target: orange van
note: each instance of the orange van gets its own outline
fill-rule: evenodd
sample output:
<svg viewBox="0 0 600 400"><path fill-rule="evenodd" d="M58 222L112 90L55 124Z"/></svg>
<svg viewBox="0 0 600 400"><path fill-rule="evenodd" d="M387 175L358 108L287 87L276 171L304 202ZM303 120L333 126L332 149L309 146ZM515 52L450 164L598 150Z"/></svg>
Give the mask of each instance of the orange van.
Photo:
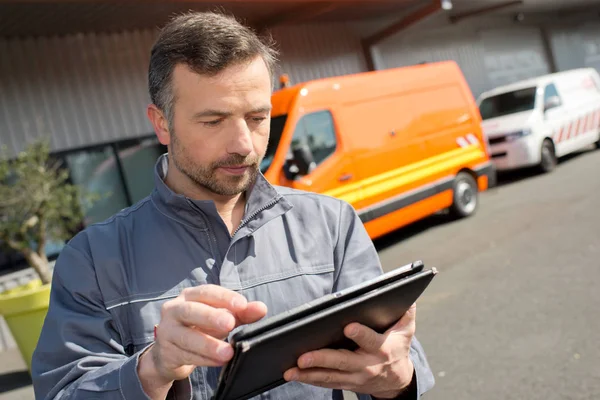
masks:
<svg viewBox="0 0 600 400"><path fill-rule="evenodd" d="M494 174L486 140L482 134L481 117L472 94L459 67L453 62L440 62L315 80L274 91L270 142L260 170L271 183L325 194L345 200L355 207L371 237L376 238L441 210L448 209L458 217L466 217L474 214L478 206L478 192L486 190Z"/></svg>

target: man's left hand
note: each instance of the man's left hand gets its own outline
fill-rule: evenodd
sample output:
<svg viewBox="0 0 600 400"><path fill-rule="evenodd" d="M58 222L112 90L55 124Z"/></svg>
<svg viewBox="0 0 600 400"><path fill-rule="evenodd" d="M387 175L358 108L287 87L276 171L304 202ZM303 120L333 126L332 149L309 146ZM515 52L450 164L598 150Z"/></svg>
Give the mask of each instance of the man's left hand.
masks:
<svg viewBox="0 0 600 400"><path fill-rule="evenodd" d="M410 384L413 376L414 367L409 356L411 342L415 332L416 305L414 304L396 324L383 334L379 334L367 327L357 323L350 324L344 328L344 334L355 342L360 347L355 351L324 349L303 354L298 360L298 367L290 369L283 375L287 381L297 381L312 385L335 389L346 390L364 394L369 394L377 398L396 398Z"/></svg>

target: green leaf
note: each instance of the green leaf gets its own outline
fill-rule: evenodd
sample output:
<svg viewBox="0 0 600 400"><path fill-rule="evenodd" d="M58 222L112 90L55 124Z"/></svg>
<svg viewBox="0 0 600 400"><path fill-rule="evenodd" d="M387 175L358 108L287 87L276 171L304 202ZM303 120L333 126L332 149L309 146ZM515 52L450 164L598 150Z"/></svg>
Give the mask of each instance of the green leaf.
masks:
<svg viewBox="0 0 600 400"><path fill-rule="evenodd" d="M65 241L71 238L83 221L85 209L93 204L99 195L84 192L78 186L68 183L68 171L59 167L56 161L51 159L49 142L43 139L32 143L15 157L10 160L4 147L0 155L0 240L4 246L24 254L28 261L32 252L36 253L47 263L44 246L47 240L56 240Z"/></svg>

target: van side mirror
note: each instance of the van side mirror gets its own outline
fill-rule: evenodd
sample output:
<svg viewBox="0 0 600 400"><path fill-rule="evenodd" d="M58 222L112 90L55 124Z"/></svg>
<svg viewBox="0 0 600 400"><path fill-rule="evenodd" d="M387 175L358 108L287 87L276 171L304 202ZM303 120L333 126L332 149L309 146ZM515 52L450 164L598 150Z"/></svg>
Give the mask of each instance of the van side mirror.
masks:
<svg viewBox="0 0 600 400"><path fill-rule="evenodd" d="M292 159L287 159L289 160L286 160L283 166L283 171L284 175L287 179L291 181L295 180L299 173L299 170L297 166L293 161Z"/></svg>
<svg viewBox="0 0 600 400"><path fill-rule="evenodd" d="M311 172L314 165L314 157L311 150L308 145L304 144L294 145L291 152L293 156L284 163L284 173L287 179L292 180L296 179L297 176L303 176L308 174Z"/></svg>
<svg viewBox="0 0 600 400"><path fill-rule="evenodd" d="M560 106L561 104L560 98L557 96L553 96L549 98L548 98L545 103L544 106L544 111L548 111L550 109Z"/></svg>

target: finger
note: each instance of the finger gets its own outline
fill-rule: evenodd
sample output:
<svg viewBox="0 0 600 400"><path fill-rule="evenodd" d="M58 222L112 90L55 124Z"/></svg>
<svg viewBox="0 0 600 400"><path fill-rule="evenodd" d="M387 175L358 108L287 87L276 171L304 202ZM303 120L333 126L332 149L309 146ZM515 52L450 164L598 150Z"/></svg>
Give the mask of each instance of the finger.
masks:
<svg viewBox="0 0 600 400"><path fill-rule="evenodd" d="M218 309L212 307L205 304L192 301L180 301L169 306L170 312L174 319L183 325L192 326L201 331L205 330L218 333L221 336L226 335L235 327L236 321L234 316L226 310Z"/></svg>
<svg viewBox="0 0 600 400"><path fill-rule="evenodd" d="M184 326L173 326L169 331L164 333L164 337L183 351L189 353L216 361L223 362L229 361L233 355L233 349L230 344L198 331ZM164 332L157 332L158 335Z"/></svg>
<svg viewBox="0 0 600 400"><path fill-rule="evenodd" d="M188 328L194 329L200 332L217 339L220 340L224 340L229 337L230 334L233 329L230 331L224 331L220 329L219 330L207 328L199 328L192 326ZM238 325L237 319L236 318L236 328Z"/></svg>
<svg viewBox="0 0 600 400"><path fill-rule="evenodd" d="M225 365L227 361L217 360L192 352L184 350L172 342L170 342L159 346L164 347L163 354L167 354L166 357L173 365L179 365L183 366L190 365L201 367L216 367Z"/></svg>
<svg viewBox="0 0 600 400"><path fill-rule="evenodd" d="M317 369L301 370L297 368L293 368L284 372L284 379L287 381L295 381L322 387L340 389L348 389L352 387L356 384L357 379L355 374L351 373L325 369Z"/></svg>
<svg viewBox="0 0 600 400"><path fill-rule="evenodd" d="M247 306L247 301L245 297L240 294L217 285L206 284L198 286L184 289L182 292L183 298L187 301L199 302L217 308L224 308L229 310L233 313L242 312Z"/></svg>
<svg viewBox="0 0 600 400"><path fill-rule="evenodd" d="M414 333L416 325L416 303L413 303L411 306L396 324L390 328L387 332L404 332L410 335Z"/></svg>
<svg viewBox="0 0 600 400"><path fill-rule="evenodd" d="M358 372L364 370L364 359L359 355L351 351L345 350L322 349L320 350L304 354L298 359L298 366L300 369L315 368L322 368L348 372Z"/></svg>
<svg viewBox="0 0 600 400"><path fill-rule="evenodd" d="M365 326L357 323L351 323L344 330L345 335L356 343L360 348L369 353L375 353L381 349L385 341L385 336L380 334Z"/></svg>
<svg viewBox="0 0 600 400"><path fill-rule="evenodd" d="M248 303L247 308L243 311L237 314L239 324L250 324L255 322L263 318L267 313L267 307L264 303L256 301Z"/></svg>

